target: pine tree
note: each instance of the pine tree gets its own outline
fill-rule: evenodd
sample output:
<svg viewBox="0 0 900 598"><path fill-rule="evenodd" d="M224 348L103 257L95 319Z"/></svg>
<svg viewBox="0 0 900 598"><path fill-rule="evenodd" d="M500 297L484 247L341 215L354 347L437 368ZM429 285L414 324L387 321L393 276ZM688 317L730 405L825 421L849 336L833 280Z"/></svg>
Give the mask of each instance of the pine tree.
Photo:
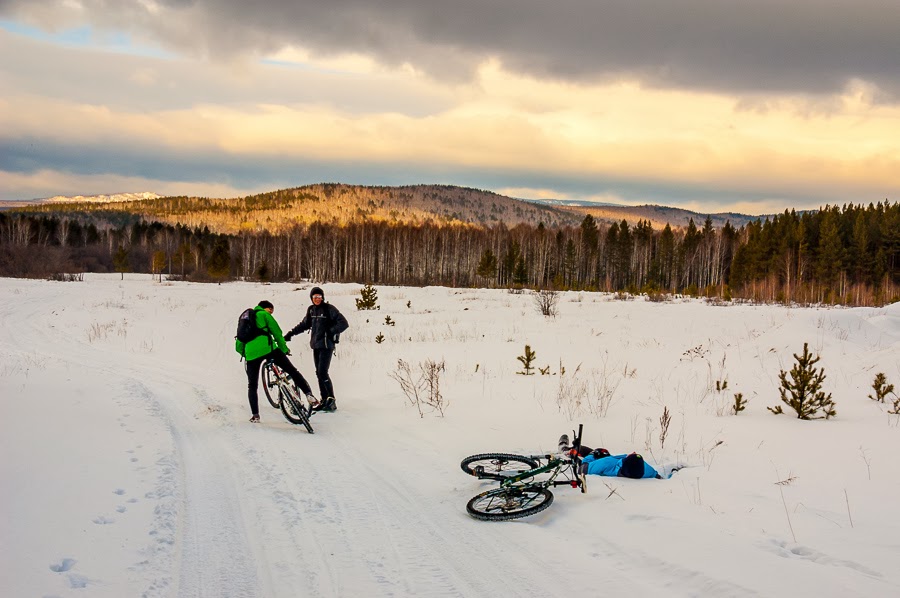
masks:
<svg viewBox="0 0 900 598"><path fill-rule="evenodd" d="M115 253L113 257L113 264L115 271L121 273L121 279L124 280L124 272L129 269L129 251L124 246L120 246Z"/></svg>
<svg viewBox="0 0 900 598"><path fill-rule="evenodd" d="M166 255L164 251L160 250L154 252L151 259L151 272L159 277L159 281L162 282L162 273L166 263Z"/></svg>
<svg viewBox="0 0 900 598"><path fill-rule="evenodd" d="M837 282L843 267L843 248L838 223L839 214L836 207L824 212L822 219L817 266L817 281L826 288L833 289Z"/></svg>
<svg viewBox="0 0 900 598"><path fill-rule="evenodd" d="M523 256L520 256L516 262L513 275L513 281L516 286L520 288L528 282L528 271Z"/></svg>
<svg viewBox="0 0 900 598"><path fill-rule="evenodd" d="M536 358L536 353L531 349L530 345L525 344L524 354L516 358L523 364L523 371L516 373L524 375L533 375L533 366L532 364Z"/></svg>
<svg viewBox="0 0 900 598"><path fill-rule="evenodd" d="M496 276L497 264L497 256L488 248L483 253L477 267L476 273L477 275L490 281L494 280Z"/></svg>
<svg viewBox="0 0 900 598"><path fill-rule="evenodd" d="M374 310L378 309L377 300L377 290L370 284L366 284L360 291L361 298L355 300L356 306L358 310Z"/></svg>
<svg viewBox="0 0 900 598"><path fill-rule="evenodd" d="M258 279L263 282L268 282L270 278L270 270L268 264L266 260L262 260L258 265L255 271L255 274Z"/></svg>
<svg viewBox="0 0 900 598"><path fill-rule="evenodd" d="M885 398L888 394L892 394L894 391L894 384L888 384L884 373L877 373L872 386L876 396L868 395L868 398L883 403L885 402Z"/></svg>
<svg viewBox="0 0 900 598"><path fill-rule="evenodd" d="M228 238L224 236L220 236L216 238L207 268L209 275L215 279L222 280L228 278L230 274L231 261Z"/></svg>
<svg viewBox="0 0 900 598"><path fill-rule="evenodd" d="M804 343L803 355L793 354L797 362L790 372L790 381L787 372L781 370L779 374L781 385L779 391L782 402L794 409L798 418L806 420L823 418L827 419L836 415L835 406L830 393L826 395L822 390L822 384L826 377L823 368L817 369L813 367L820 359L819 355L814 357L808 352L808 343ZM821 411L822 415L816 415Z"/></svg>
<svg viewBox="0 0 900 598"><path fill-rule="evenodd" d="M520 244L514 240L509 245L507 251L502 260L502 282L508 285L513 279L515 266L520 254Z"/></svg>

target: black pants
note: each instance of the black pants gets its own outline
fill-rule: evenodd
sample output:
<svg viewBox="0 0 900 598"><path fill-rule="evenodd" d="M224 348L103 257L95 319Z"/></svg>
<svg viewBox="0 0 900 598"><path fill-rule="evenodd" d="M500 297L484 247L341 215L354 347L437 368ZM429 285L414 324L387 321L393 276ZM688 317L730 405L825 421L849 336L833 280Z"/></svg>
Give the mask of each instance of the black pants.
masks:
<svg viewBox="0 0 900 598"><path fill-rule="evenodd" d="M258 388L260 376L260 369L265 360L271 358L278 367L287 372L300 390L305 394L311 394L311 387L305 379L291 362L285 353L276 348L268 355L252 360L246 362L246 371L248 379L248 399L250 404L252 415L258 415Z"/></svg>
<svg viewBox="0 0 900 598"><path fill-rule="evenodd" d="M334 397L334 389L329 374L329 369L334 350L335 349L313 349L313 355L316 375L320 391L320 397L323 401L329 397Z"/></svg>

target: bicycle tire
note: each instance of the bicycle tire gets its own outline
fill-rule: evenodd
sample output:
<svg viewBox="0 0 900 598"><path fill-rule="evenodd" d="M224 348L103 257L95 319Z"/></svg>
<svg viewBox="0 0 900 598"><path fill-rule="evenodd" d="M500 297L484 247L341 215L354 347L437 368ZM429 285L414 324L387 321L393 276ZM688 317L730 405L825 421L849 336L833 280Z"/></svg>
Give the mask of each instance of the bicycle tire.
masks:
<svg viewBox="0 0 900 598"><path fill-rule="evenodd" d="M296 410L292 409L290 404L294 403L294 398L282 396L280 403L281 410L286 420L293 424L298 425L302 424L310 434L314 433L314 429L311 425L309 418L309 413L304 409L302 405L297 405ZM279 389L279 392L284 392L283 390Z"/></svg>
<svg viewBox="0 0 900 598"><path fill-rule="evenodd" d="M546 509L552 504L554 496L549 489L538 486L528 486L524 487L496 488L480 494L470 499L466 506L467 512L476 519L487 521L502 521L520 518L536 514Z"/></svg>
<svg viewBox="0 0 900 598"><path fill-rule="evenodd" d="M498 453L488 453L469 456L461 461L460 467L466 473L484 479L502 480L522 472L539 467L538 462L528 457L516 454ZM476 467L482 467L480 473L476 471Z"/></svg>
<svg viewBox="0 0 900 598"><path fill-rule="evenodd" d="M269 403L273 408L278 409L280 408L280 395L276 389L277 385L275 375L273 370L273 366L264 365L261 370L262 383L263 389Z"/></svg>

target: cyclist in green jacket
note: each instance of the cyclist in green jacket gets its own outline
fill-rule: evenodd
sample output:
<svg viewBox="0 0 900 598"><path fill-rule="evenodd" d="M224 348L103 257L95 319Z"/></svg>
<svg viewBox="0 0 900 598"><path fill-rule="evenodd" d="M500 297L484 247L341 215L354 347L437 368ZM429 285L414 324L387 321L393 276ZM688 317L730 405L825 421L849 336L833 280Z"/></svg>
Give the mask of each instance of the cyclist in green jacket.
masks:
<svg viewBox="0 0 900 598"><path fill-rule="evenodd" d="M278 366L289 374L299 389L304 393L311 404L315 405L319 402L312 394L312 388L288 358L290 351L287 346L280 327L272 315L274 307L270 301L262 300L254 310L259 335L245 343L235 339L235 350L245 358L246 362L245 368L248 380L248 397L252 416L249 422L256 423L260 421L258 406L258 388L261 365L270 357Z"/></svg>

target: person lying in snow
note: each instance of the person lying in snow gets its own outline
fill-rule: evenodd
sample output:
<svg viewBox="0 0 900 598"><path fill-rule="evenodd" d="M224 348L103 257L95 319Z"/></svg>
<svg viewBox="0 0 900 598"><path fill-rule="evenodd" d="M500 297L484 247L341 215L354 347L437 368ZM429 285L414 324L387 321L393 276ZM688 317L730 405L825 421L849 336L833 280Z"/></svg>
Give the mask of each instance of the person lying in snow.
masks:
<svg viewBox="0 0 900 598"><path fill-rule="evenodd" d="M597 475L615 477L626 477L635 479L650 478L662 479L662 477L653 467L646 463L641 455L633 452L629 454L611 455L609 451L603 448L592 449L583 445L579 449L579 454L582 458L581 473L588 475ZM564 434L560 437L559 448L562 453L570 450L568 435Z"/></svg>

